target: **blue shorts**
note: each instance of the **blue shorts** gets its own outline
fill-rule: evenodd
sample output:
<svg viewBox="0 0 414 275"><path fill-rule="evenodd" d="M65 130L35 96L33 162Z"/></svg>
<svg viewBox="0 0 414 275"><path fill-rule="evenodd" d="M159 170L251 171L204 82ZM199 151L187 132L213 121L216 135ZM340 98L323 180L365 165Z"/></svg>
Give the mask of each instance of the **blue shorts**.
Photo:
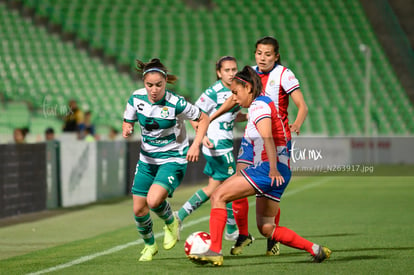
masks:
<svg viewBox="0 0 414 275"><path fill-rule="evenodd" d="M278 162L277 164L277 168L280 174L281 174L285 181L282 185L278 186L277 187L275 182L271 187L271 180L269 176L269 162L262 162L261 164L249 166L240 172L252 186L256 191L258 197L265 197L272 200L279 202L281 198L283 193L289 182L291 177L291 171L288 166Z"/></svg>
<svg viewBox="0 0 414 275"><path fill-rule="evenodd" d="M251 143L247 142L245 138L243 137L241 141L240 150L239 148L237 163L244 163L250 165L254 164L253 163L253 146Z"/></svg>

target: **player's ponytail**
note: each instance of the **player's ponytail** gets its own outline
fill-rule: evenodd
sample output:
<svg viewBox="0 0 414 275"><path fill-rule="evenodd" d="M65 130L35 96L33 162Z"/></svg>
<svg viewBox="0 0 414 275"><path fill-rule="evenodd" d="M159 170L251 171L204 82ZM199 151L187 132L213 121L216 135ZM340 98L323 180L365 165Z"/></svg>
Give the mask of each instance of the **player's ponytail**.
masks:
<svg viewBox="0 0 414 275"><path fill-rule="evenodd" d="M260 77L257 74L254 69L253 69L249 66L245 66L244 68L235 75L234 80L236 81L245 87L247 83L251 84L252 88L250 92L253 93L253 98L257 97L261 94L262 90L262 85Z"/></svg>
<svg viewBox="0 0 414 275"><path fill-rule="evenodd" d="M146 74L150 72L157 72L163 75L167 82L172 84L177 80L177 76L168 73L168 69L161 63L160 59L156 58L152 58L150 62L145 63L140 60L136 60L137 67L136 65L136 70L138 73L142 78L143 79L145 75Z"/></svg>

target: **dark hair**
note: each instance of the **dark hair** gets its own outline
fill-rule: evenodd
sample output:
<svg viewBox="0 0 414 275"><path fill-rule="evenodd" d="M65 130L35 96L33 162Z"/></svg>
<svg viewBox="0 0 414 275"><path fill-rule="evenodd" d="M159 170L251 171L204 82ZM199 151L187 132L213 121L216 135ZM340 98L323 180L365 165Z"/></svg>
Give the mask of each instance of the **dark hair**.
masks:
<svg viewBox="0 0 414 275"><path fill-rule="evenodd" d="M276 38L270 36L266 36L257 40L255 45L256 51L259 44L268 45L272 45L274 49L274 51L276 55L279 54L279 57L275 64L277 64L281 65L281 58L279 52L279 44Z"/></svg>
<svg viewBox="0 0 414 275"><path fill-rule="evenodd" d="M50 127L45 130L45 134L54 134L54 129Z"/></svg>
<svg viewBox="0 0 414 275"><path fill-rule="evenodd" d="M253 93L253 98L257 97L261 94L262 90L262 83L260 78L253 68L249 66L245 66L241 71L237 72L234 78L233 77L233 81L236 81L244 87L246 87L247 83L250 83L252 86L251 93Z"/></svg>
<svg viewBox="0 0 414 275"><path fill-rule="evenodd" d="M136 61L137 65L136 71L140 74L143 79L144 75L148 72L157 72L163 75L168 83L169 83L173 84L177 79L178 78L174 75L166 73L168 72L168 71L166 67L161 63L160 59L156 58L152 58L150 62L145 63L137 59Z"/></svg>
<svg viewBox="0 0 414 275"><path fill-rule="evenodd" d="M222 67L223 62L226 61L232 61L236 62L237 65L237 61L235 57L231 56L224 56L220 58L216 63L216 73L218 70L219 72ZM217 80L219 80L220 79L218 75L217 76Z"/></svg>

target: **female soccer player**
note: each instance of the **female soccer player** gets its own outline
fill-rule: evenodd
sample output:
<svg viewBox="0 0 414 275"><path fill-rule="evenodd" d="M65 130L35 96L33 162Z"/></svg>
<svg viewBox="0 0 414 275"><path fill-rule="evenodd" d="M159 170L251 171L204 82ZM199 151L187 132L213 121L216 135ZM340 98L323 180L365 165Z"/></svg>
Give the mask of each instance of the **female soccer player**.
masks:
<svg viewBox="0 0 414 275"><path fill-rule="evenodd" d="M166 69L159 59L153 59L147 63L137 60L137 71L142 77L145 87L134 92L128 101L124 115L123 129L123 137L126 138L133 133L134 123L139 121L142 137L140 154L132 187L133 201L133 209L138 231L144 240L145 246L141 253L140 261L151 261L153 257L158 251L158 247L155 241L152 229L152 221L149 213L150 209L165 222L165 233L163 246L166 250L173 248L179 239L179 227L178 220L174 216L166 197L172 197L174 191L180 183L186 173L187 161L198 161L202 140L206 133L209 123L209 119L207 115L181 97L170 91L166 90L166 83L174 83L176 79L175 75L168 74ZM198 130L190 148L183 119L198 121Z"/></svg>
<svg viewBox="0 0 414 275"><path fill-rule="evenodd" d="M255 57L256 65L252 67L260 77L262 84L264 94L272 99L278 109L284 124L287 134L288 144L290 144L291 136L291 131L299 135L301 127L308 113L308 109L302 93L300 90L299 82L292 71L281 65L281 61L279 51L279 43L275 38L267 36L259 39L256 43ZM241 253L244 246L248 245L252 242L252 238L248 231L248 213L249 205L246 197L233 202L233 208L237 225L239 229L239 238L231 250L231 254L236 255ZM237 162L237 172L252 164L253 160L251 145L242 138L240 153ZM212 121L228 110L234 107L237 103L230 97L215 114L211 115L210 120ZM299 110L293 124L289 124L288 113L289 95ZM266 255L279 255L279 245L270 239L268 239ZM276 216L275 223L279 224L280 212Z"/></svg>
<svg viewBox="0 0 414 275"><path fill-rule="evenodd" d="M200 264L212 263L214 265L223 265L222 244L222 236L226 220L226 203L255 194L261 195L256 198L256 216L257 226L261 234L266 237L291 247L308 251L312 255L314 262L321 262L330 257L331 251L327 248L307 240L303 238L290 229L275 224L275 217L279 210L279 203L283 193L289 182L291 175L289 159L290 155L288 148L288 138L283 119L274 101L266 96L260 96L262 89L262 84L255 70L246 65L242 71L237 73L233 79L231 87L233 98L240 106L248 108L248 122L245 130L244 139L251 144L254 155L252 164L227 180L214 191L211 197L212 208L210 215L210 223L211 247L206 253L192 254L188 256L193 262Z"/></svg>
<svg viewBox="0 0 414 275"><path fill-rule="evenodd" d="M235 160L233 154L233 129L235 121L246 121L246 115L240 114L240 106L236 106L211 123L209 126L202 151L205 157L207 162L203 172L209 176L209 182L207 186L195 192L184 204L176 214L178 217L181 225L183 220L204 203L208 200L214 190L226 179L234 174L236 170ZM216 63L216 69L217 81L204 91L195 104L196 106L209 115L213 114L225 101L229 97L232 95L230 88L231 83L234 76L237 71L237 62L235 58L230 56L222 56ZM227 206L228 212L228 218L225 239L230 240L236 240L238 236L238 232L236 224L234 220L231 203Z"/></svg>

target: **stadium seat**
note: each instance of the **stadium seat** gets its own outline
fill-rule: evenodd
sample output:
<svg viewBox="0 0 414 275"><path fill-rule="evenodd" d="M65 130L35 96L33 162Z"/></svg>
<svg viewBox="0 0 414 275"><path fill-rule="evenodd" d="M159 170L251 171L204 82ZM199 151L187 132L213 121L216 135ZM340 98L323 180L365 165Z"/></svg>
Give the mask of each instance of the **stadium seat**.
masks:
<svg viewBox="0 0 414 275"><path fill-rule="evenodd" d="M213 1L212 7L189 7L181 0L163 0L161 4L148 0L139 1L103 0L98 3L78 0L47 0L43 1L23 0L24 5L35 10L37 16L48 18L51 24L62 26L63 32L73 33L76 41L81 40L87 42L90 49L103 50L104 55L114 58L118 64L130 66L133 73L135 57L145 61L158 56L179 79L175 89L193 101L215 78L213 67L217 58L223 55L233 55L238 58L240 66L254 63L253 51L255 39L265 35L275 36L279 39L282 62L293 70L301 81L301 86L310 109L305 128L307 133L328 133L332 135L352 135L360 133L363 129L364 115L363 110L365 62L359 47L360 42L369 45L372 51L372 71L371 84L373 107L384 110L382 115L376 115L382 121L379 128L381 134L412 133L414 126L412 118L413 108L375 37L358 0L342 1L311 1L303 0L295 1L281 0L275 5L271 2L262 0L255 2L244 0ZM81 99L89 106L103 103L99 96L104 92L108 99L102 109L109 113L99 114L103 118L114 117L114 109L118 119L122 115L123 101L115 98L127 98L137 84L89 55L84 50L75 48L71 43L64 43L56 36L33 24L0 4L0 18L2 37L9 37L0 49L8 59L0 58L2 73L8 77L0 85L6 98L16 99L23 95L31 99L33 106L40 107L43 98L48 95L54 104L63 104L72 96ZM398 113L391 108L390 100L398 109ZM122 96L112 92L122 89ZM36 68L31 67L33 63L38 64ZM10 38L16 33L18 38ZM291 120L296 112L291 112Z"/></svg>

